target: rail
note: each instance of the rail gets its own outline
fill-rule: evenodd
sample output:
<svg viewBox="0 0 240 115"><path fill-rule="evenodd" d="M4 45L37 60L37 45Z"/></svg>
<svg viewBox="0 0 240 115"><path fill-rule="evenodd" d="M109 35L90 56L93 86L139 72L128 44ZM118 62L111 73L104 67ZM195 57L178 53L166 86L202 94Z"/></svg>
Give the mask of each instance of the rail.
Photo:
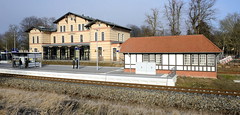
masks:
<svg viewBox="0 0 240 115"><path fill-rule="evenodd" d="M168 91L181 92L190 93L207 94L222 95L231 96L235 96L240 97L240 91L226 90L208 89L194 88L176 87L168 86L152 85L138 84L128 83L110 82L96 81L86 80L68 79L47 77L35 76L30 76L22 75L10 74L0 73L0 76L5 77L12 77L16 78L33 79L39 80L56 81L63 82L78 83L87 84L102 85L107 86L122 87L137 88L144 89L157 90Z"/></svg>

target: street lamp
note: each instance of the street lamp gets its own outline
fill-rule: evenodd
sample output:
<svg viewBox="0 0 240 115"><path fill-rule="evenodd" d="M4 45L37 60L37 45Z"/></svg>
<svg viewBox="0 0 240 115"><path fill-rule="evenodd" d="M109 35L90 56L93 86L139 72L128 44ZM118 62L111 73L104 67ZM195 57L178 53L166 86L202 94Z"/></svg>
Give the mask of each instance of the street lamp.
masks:
<svg viewBox="0 0 240 115"><path fill-rule="evenodd" d="M97 34L98 29L96 29L95 37L96 41L96 54L97 58L96 62L97 60L96 67L97 65L96 69L98 72L99 68L98 65L99 67L98 60L99 62L99 58L98 54L99 56L98 51L98 32Z"/></svg>

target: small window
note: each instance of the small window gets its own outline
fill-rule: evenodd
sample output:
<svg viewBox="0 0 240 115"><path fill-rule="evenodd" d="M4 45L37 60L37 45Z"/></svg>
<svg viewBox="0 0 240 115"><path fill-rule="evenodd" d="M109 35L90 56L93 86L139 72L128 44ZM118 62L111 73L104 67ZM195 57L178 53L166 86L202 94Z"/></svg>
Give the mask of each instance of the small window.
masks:
<svg viewBox="0 0 240 115"><path fill-rule="evenodd" d="M54 35L53 39L53 43L56 43L56 37Z"/></svg>
<svg viewBox="0 0 240 115"><path fill-rule="evenodd" d="M39 37L37 35L37 43L39 43Z"/></svg>
<svg viewBox="0 0 240 115"><path fill-rule="evenodd" d="M206 65L206 54L200 54L199 57L199 65Z"/></svg>
<svg viewBox="0 0 240 115"><path fill-rule="evenodd" d="M149 62L149 55L147 54L143 54L143 62Z"/></svg>
<svg viewBox="0 0 240 115"><path fill-rule="evenodd" d="M63 32L66 32L66 29L64 25L63 28Z"/></svg>
<svg viewBox="0 0 240 115"><path fill-rule="evenodd" d="M74 38L72 34L71 36L71 43L75 42L74 41Z"/></svg>
<svg viewBox="0 0 240 115"><path fill-rule="evenodd" d="M71 31L73 31L73 25L71 25Z"/></svg>
<svg viewBox="0 0 240 115"><path fill-rule="evenodd" d="M63 29L61 25L60 28L60 32L64 31L61 29Z"/></svg>
<svg viewBox="0 0 240 115"><path fill-rule="evenodd" d="M122 34L122 41L124 41L124 34Z"/></svg>
<svg viewBox="0 0 240 115"><path fill-rule="evenodd" d="M104 33L104 32L102 32L102 41L104 41L104 36L105 38Z"/></svg>
<svg viewBox="0 0 240 115"><path fill-rule="evenodd" d="M120 33L118 33L118 41L120 41Z"/></svg>
<svg viewBox="0 0 240 115"><path fill-rule="evenodd" d="M64 43L64 36L62 36L62 43Z"/></svg>
<svg viewBox="0 0 240 115"><path fill-rule="evenodd" d="M95 34L95 41L98 41L98 37L97 39L98 36L96 31Z"/></svg>
<svg viewBox="0 0 240 115"><path fill-rule="evenodd" d="M84 31L84 24L82 24L82 31Z"/></svg>
<svg viewBox="0 0 240 115"><path fill-rule="evenodd" d="M33 43L35 43L34 37L33 35L32 42Z"/></svg>
<svg viewBox="0 0 240 115"><path fill-rule="evenodd" d="M190 54L185 54L184 57L184 65L190 65Z"/></svg>
<svg viewBox="0 0 240 115"><path fill-rule="evenodd" d="M215 55L213 54L208 54L207 57L207 65L210 66L214 66L215 62Z"/></svg>
<svg viewBox="0 0 240 115"><path fill-rule="evenodd" d="M78 30L81 31L81 24L78 25Z"/></svg>
<svg viewBox="0 0 240 115"><path fill-rule="evenodd" d="M149 57L149 61L151 62L155 62L155 55L154 54L150 54Z"/></svg>
<svg viewBox="0 0 240 115"><path fill-rule="evenodd" d="M83 35L80 35L80 42L83 42Z"/></svg>
<svg viewBox="0 0 240 115"><path fill-rule="evenodd" d="M197 54L193 54L191 58L192 58L191 61L192 61L192 65L198 65L198 55Z"/></svg>
<svg viewBox="0 0 240 115"><path fill-rule="evenodd" d="M156 64L160 64L161 65L162 60L161 55L162 54L156 54Z"/></svg>

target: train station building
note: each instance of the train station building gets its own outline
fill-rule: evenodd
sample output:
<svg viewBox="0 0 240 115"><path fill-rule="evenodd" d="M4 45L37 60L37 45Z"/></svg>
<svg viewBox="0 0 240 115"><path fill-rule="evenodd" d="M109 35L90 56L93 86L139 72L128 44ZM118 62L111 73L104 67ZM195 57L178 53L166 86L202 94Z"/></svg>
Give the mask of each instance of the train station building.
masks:
<svg viewBox="0 0 240 115"><path fill-rule="evenodd" d="M118 51L120 50L120 45L130 37L130 29L113 23L97 19L92 18L88 16L80 15L73 13L69 12L64 15L56 20L55 23L58 29L42 27L42 26L37 27L33 27L27 30L29 34L29 52L43 52L43 60L70 60L74 58L78 58L81 60L85 60L96 61L97 58L100 61L118 61L123 60L121 55Z"/></svg>
<svg viewBox="0 0 240 115"><path fill-rule="evenodd" d="M122 44L120 52L124 53L124 71L129 72L134 72L142 74L150 74L163 73L168 74L172 69L176 70L176 74L180 76L204 77L215 78L217 77L217 64L218 56L222 51L214 44L207 38L203 35L183 35L179 36L164 36L144 37L130 38Z"/></svg>

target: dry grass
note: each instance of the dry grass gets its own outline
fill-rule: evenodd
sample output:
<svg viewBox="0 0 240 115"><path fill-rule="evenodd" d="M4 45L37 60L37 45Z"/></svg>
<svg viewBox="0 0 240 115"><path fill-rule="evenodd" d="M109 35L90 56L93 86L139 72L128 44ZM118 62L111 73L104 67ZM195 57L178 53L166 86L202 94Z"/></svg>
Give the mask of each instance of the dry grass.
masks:
<svg viewBox="0 0 240 115"><path fill-rule="evenodd" d="M181 115L202 114L209 114L206 112L201 112L186 110L179 110L171 108L162 109L160 108L146 108L146 107L127 104L123 105L118 103L113 103L106 101L80 99L76 100L77 99L72 99L68 96L54 93L38 92L33 92L21 90L5 88L1 88L0 91L1 92L0 97L1 95L0 103L3 107L0 111L0 115L3 114L3 115L7 114L9 115L24 114L22 115L28 114L32 114L36 115L40 114L42 115L51 114L55 114L70 115L68 114L77 115Z"/></svg>

